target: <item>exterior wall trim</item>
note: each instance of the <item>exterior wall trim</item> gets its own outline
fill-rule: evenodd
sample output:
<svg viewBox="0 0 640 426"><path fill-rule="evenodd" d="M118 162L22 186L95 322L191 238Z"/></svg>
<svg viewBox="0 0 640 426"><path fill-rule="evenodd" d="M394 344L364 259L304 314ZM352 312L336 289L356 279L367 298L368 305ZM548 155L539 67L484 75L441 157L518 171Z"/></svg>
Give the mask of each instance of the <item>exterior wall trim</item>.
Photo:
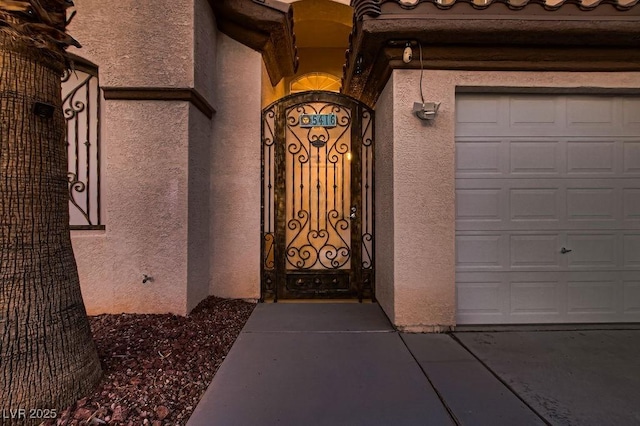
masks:
<svg viewBox="0 0 640 426"><path fill-rule="evenodd" d="M571 1L551 11L535 3L515 11L501 1L479 9L466 0L459 0L450 7L441 7L434 2L424 0L414 8L408 9L393 1L384 1L381 8L371 13L356 14L343 77L343 92L362 101L370 106L374 105L394 69L420 69L418 49L422 49L425 69L490 71L640 71L640 2L626 8L606 2L585 11ZM402 61L403 51L408 42L414 50L413 60L407 65Z"/></svg>
<svg viewBox="0 0 640 426"><path fill-rule="evenodd" d="M489 50L482 47L447 47L423 46L424 70L504 71L553 71L576 72L627 72L640 71L640 49L602 49L558 48L515 48L507 46L499 46ZM367 70L359 75L353 74L349 83L343 82L343 93L358 99L370 106L374 105L394 69L420 69L420 61L415 59L408 65L402 61L403 47L384 47L380 48ZM414 49L414 57L418 55Z"/></svg>
<svg viewBox="0 0 640 426"><path fill-rule="evenodd" d="M102 87L105 100L133 100L140 101L144 100L161 101L182 101L189 102L193 105L210 119L212 118L216 111L214 107L194 88L173 88L151 87Z"/></svg>

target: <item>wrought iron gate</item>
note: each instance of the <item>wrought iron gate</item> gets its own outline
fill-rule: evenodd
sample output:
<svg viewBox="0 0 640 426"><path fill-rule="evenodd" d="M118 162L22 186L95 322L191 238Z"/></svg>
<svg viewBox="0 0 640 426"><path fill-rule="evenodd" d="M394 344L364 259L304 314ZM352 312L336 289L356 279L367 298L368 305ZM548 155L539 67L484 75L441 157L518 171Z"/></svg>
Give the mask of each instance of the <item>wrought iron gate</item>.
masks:
<svg viewBox="0 0 640 426"><path fill-rule="evenodd" d="M366 106L351 98L331 92L307 92L286 97L263 110L262 136L262 297L285 298L374 298L374 113Z"/></svg>

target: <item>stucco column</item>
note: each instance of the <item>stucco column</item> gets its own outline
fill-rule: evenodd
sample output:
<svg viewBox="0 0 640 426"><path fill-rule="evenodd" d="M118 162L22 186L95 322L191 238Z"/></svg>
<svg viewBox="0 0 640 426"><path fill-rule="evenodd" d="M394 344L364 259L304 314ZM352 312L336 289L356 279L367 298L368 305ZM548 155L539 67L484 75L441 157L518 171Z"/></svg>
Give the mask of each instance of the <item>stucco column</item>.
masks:
<svg viewBox="0 0 640 426"><path fill-rule="evenodd" d="M215 52L209 47L215 44L215 24L209 4L204 0L185 2L158 1L128 2L122 8L99 0L85 0L77 5L78 13L69 30L83 44L83 48L74 52L98 65L100 84L105 91L101 117L102 141L102 196L105 231L74 231L72 237L80 275L82 290L89 314L129 312L185 314L209 293L208 251L209 183L207 153L212 140L211 122L206 113L194 106L193 97L212 103ZM172 99L164 94L171 90L179 96ZM143 284L143 274L153 278Z"/></svg>
<svg viewBox="0 0 640 426"><path fill-rule="evenodd" d="M394 89L394 79L392 75L376 105L375 114L376 121L375 160L375 240L375 289L377 300L391 321L395 324L395 271L394 266L395 254L394 250L395 246L394 231L395 224L394 211L395 207L394 192Z"/></svg>
<svg viewBox="0 0 640 426"><path fill-rule="evenodd" d="M214 118L215 137L212 145L211 182L211 282L210 293L220 297L250 299L258 299L260 295L260 279L261 149L261 123L262 55L223 34L219 34L217 48L218 60L216 94L216 103L220 106Z"/></svg>
<svg viewBox="0 0 640 426"><path fill-rule="evenodd" d="M436 119L432 122L421 121L412 112L413 103L420 100L419 81L420 71L404 70L395 70L386 91L392 90L393 106L393 121L385 123L394 127L390 136L393 141L392 154L393 163L390 172L383 158L377 160L378 173L382 163L383 173L380 191L385 190L392 175L393 211L393 258L392 262L393 278L393 320L396 326L404 331L436 332L449 330L455 323L455 180L454 107L449 103L444 101ZM425 81L425 92L428 100L439 101L451 87L433 85ZM382 212L379 205L377 215L382 214L383 223L378 222L378 227L388 225L384 219L388 213ZM381 141L379 131L377 144L383 148L389 141ZM381 253L377 250L378 264L390 261L386 259L380 259ZM389 101L383 93L383 111ZM389 237L389 230L382 229L382 235ZM386 282L389 278L388 273L382 276ZM385 125L379 121L378 128Z"/></svg>

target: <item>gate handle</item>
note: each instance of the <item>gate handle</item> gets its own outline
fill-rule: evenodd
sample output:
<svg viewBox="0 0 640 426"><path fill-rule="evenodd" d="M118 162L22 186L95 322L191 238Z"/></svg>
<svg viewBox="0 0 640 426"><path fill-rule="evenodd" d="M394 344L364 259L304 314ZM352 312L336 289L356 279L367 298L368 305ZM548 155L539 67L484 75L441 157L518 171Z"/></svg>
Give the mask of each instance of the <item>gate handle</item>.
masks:
<svg viewBox="0 0 640 426"><path fill-rule="evenodd" d="M350 219L355 219L356 217L357 208L356 206L352 206L351 209Z"/></svg>
<svg viewBox="0 0 640 426"><path fill-rule="evenodd" d="M563 246L560 252L563 254L569 253L573 251L571 249L567 249L564 247Z"/></svg>

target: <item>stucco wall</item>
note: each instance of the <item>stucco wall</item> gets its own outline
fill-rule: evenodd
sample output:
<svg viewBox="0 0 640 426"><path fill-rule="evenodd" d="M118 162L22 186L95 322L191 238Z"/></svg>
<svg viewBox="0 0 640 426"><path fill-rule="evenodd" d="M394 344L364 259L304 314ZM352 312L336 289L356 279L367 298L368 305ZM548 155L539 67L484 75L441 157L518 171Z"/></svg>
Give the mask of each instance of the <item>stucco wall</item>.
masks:
<svg viewBox="0 0 640 426"><path fill-rule="evenodd" d="M376 105L375 152L375 210L376 214L375 221L376 225L375 236L375 264L376 270L375 281L376 297L379 303L391 321L395 323L394 278L394 227L395 223L394 216L394 121L393 117L394 111L394 79L392 75Z"/></svg>
<svg viewBox="0 0 640 426"><path fill-rule="evenodd" d="M106 87L135 87L139 86L164 87L193 87L194 77L194 11L193 2L179 2L168 0L125 0L116 3L102 0L82 0L76 2L77 14L69 27L69 32L83 45L82 49L69 50L97 64L100 68L101 86Z"/></svg>
<svg viewBox="0 0 640 426"><path fill-rule="evenodd" d="M467 87L486 87L488 91L506 87L545 88L572 88L585 91L592 90L583 88L640 88L640 73L497 72L425 71L423 80L426 100L442 102L439 114L433 124L426 124L412 115L412 104L420 99L419 84L420 70L395 70L389 84L393 84L394 131L393 136L394 154L393 159L395 221L394 225L395 257L394 286L395 292L395 323L402 329L413 331L442 331L455 324L455 178L454 174L455 148L455 93Z"/></svg>
<svg viewBox="0 0 640 426"><path fill-rule="evenodd" d="M260 298L260 212L261 160L260 156L261 114L261 75L262 59L261 54L244 46L225 35L220 34L217 43L218 66L217 70L216 99L218 110L214 118L214 140L212 144L211 183L211 294L221 297L255 299Z"/></svg>
<svg viewBox="0 0 640 426"><path fill-rule="evenodd" d="M103 117L106 123L113 123L106 129L103 150L105 161L104 174L108 184L103 187L103 201L105 208L106 231L73 231L72 239L81 279L81 287L89 314L125 312L153 313L162 312L186 313L187 245L187 207L188 185L187 178L189 105L181 102L142 102L112 101L105 104ZM143 273L153 277L153 281L143 285Z"/></svg>
<svg viewBox="0 0 640 426"><path fill-rule="evenodd" d="M189 143L188 160L189 164L188 175L189 186L188 203L188 253L187 276L187 312L191 311L201 301L209 295L211 272L211 163L212 146L215 142L213 135L213 121L191 104L189 112ZM215 18L207 0L194 0L194 87L215 109L216 105L215 87L217 78L217 32Z"/></svg>
<svg viewBox="0 0 640 426"><path fill-rule="evenodd" d="M212 122L186 101L121 101L103 100L101 121L102 135L102 199L106 231L73 231L72 236L86 307L90 314L128 312L185 314L209 293L209 157L212 134ZM84 46L73 52L99 65L101 87L156 87L195 88L213 105L216 51L215 24L210 7L205 0L178 3L165 1L124 1L115 6L109 1L84 0L76 3L78 13L69 30ZM142 284L143 274L152 275L153 281Z"/></svg>
<svg viewBox="0 0 640 426"><path fill-rule="evenodd" d="M194 22L195 26L194 37L194 88L216 109L215 89L217 53L216 54L218 32L214 15L212 9L207 0L194 0Z"/></svg>
<svg viewBox="0 0 640 426"><path fill-rule="evenodd" d="M420 99L415 71L395 71L393 77L393 127L393 169L394 185L393 192L394 206L395 322L397 326L407 328L426 325L428 331L437 331L438 325L450 325L454 323L455 301L454 272L454 146L448 130L453 126L449 116L441 115L435 123L428 124L417 119L412 113L413 102Z"/></svg>
<svg viewBox="0 0 640 426"><path fill-rule="evenodd" d="M211 202L210 180L211 170L211 151L213 132L212 121L191 104L189 111L188 188L188 253L187 276L187 312L191 311L201 301L209 295L211 254L211 214L210 210Z"/></svg>

